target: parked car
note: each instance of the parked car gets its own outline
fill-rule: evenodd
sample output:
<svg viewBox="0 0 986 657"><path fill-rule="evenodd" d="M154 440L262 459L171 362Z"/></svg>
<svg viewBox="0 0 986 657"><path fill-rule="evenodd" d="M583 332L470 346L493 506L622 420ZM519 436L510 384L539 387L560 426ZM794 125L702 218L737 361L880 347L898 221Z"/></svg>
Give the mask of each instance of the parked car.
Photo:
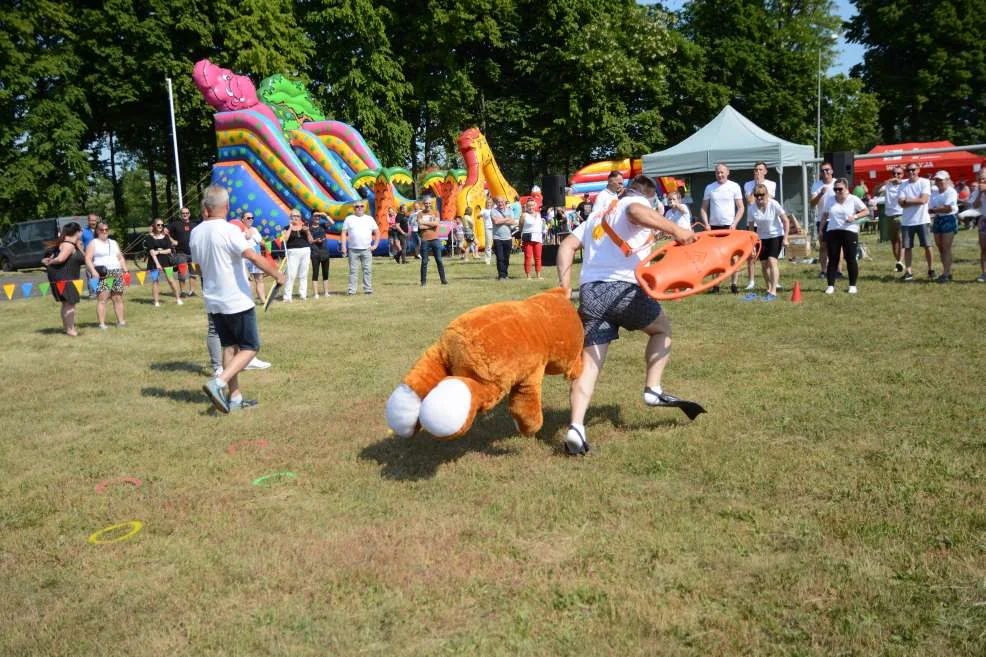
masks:
<svg viewBox="0 0 986 657"><path fill-rule="evenodd" d="M45 242L55 240L63 226L72 222L76 222L83 226L87 225L85 216L67 216L61 217L25 221L14 225L0 238L0 268L4 271L41 267L41 261L45 253Z"/></svg>

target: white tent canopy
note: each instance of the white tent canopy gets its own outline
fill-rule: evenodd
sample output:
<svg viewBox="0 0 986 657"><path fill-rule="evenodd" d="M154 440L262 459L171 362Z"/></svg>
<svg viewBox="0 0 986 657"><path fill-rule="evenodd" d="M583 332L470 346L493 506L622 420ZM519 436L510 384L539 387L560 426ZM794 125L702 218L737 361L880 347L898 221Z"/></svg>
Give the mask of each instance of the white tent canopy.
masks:
<svg viewBox="0 0 986 657"><path fill-rule="evenodd" d="M756 162L763 161L770 167L777 168L800 166L815 159L812 146L795 144L773 136L727 105L715 118L687 139L668 149L644 155L642 159L642 170L645 175L677 175L711 171L718 162L725 162L731 169L752 169Z"/></svg>

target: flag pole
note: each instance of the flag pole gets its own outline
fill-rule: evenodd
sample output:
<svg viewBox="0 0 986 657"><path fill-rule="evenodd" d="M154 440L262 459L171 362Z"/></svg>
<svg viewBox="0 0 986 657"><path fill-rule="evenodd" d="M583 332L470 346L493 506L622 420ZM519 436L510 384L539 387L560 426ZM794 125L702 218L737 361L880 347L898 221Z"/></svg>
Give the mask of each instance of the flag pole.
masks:
<svg viewBox="0 0 986 657"><path fill-rule="evenodd" d="M172 81L170 77L166 78L168 91L171 126L175 167L177 183L177 191L179 208L184 207L183 196L180 172L177 136L173 98Z"/></svg>

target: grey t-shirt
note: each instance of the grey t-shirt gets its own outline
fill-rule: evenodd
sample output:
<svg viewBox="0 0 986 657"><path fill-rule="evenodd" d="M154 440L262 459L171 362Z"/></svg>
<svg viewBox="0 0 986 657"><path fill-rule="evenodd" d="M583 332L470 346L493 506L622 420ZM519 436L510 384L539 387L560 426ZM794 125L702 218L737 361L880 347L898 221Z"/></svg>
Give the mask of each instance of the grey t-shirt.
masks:
<svg viewBox="0 0 986 657"><path fill-rule="evenodd" d="M499 224L493 223L493 238L497 240L512 240L512 228L510 224ZM504 218L513 218L511 214L505 214L494 208L491 212L491 218L495 220L501 220Z"/></svg>

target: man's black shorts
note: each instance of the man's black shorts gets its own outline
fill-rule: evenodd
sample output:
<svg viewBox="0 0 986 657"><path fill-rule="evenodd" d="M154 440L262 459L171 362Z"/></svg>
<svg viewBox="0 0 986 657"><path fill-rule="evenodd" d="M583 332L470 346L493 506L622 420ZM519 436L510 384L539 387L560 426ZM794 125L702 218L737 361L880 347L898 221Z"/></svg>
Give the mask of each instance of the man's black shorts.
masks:
<svg viewBox="0 0 986 657"><path fill-rule="evenodd" d="M661 313L661 305L649 296L635 283L623 282L594 282L580 285L580 302L579 313L584 325L584 345L605 344L617 339L620 327L629 330L640 330L652 324Z"/></svg>
<svg viewBox="0 0 986 657"><path fill-rule="evenodd" d="M238 313L233 314L209 313L218 334L222 347L237 346L242 350L259 351L260 345L259 333L256 320L255 307Z"/></svg>

